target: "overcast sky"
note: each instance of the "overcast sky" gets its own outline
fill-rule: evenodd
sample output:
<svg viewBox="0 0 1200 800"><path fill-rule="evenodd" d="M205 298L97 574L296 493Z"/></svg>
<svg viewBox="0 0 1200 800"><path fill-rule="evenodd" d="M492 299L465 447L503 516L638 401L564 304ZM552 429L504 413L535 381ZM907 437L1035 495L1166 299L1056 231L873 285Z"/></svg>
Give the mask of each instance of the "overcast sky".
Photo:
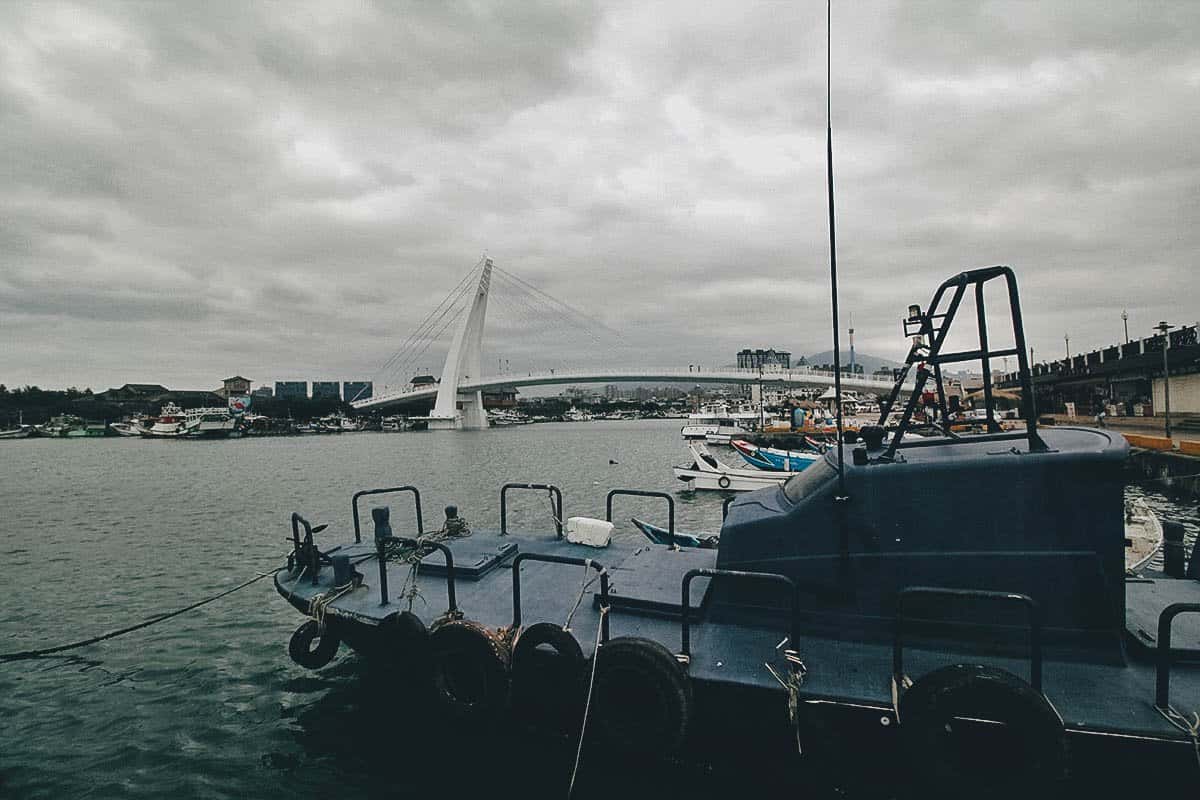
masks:
<svg viewBox="0 0 1200 800"><path fill-rule="evenodd" d="M730 363L740 347L778 347L804 353L830 349L824 170L824 2L538 3L505 3L6 3L0 6L0 383L104 388L138 380L205 389L237 372L256 380L371 377L484 251L511 272L592 314L623 334L623 358L647 365ZM1076 352L1119 340L1123 307L1135 337L1162 318L1178 323L1200 318L1200 48L1200 3L1091 2L967 3L834 3L833 108L843 315L853 312L859 350L899 359L907 349L897 322L908 302L926 303L939 280L966 267L1011 263L1021 280L1028 337L1037 357L1063 357L1065 332ZM613 360L613 352L521 319L523 306L496 298L484 365L508 357L512 369ZM435 344L421 366L437 367Z"/></svg>

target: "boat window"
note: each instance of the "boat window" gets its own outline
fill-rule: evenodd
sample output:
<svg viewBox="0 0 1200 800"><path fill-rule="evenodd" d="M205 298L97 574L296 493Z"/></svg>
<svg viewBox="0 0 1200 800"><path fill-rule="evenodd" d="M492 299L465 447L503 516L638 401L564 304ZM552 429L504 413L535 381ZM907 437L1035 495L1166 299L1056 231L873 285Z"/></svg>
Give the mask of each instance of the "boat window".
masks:
<svg viewBox="0 0 1200 800"><path fill-rule="evenodd" d="M796 503L814 493L837 475L836 469L824 458L820 458L812 463L800 472L785 482L783 489L786 497L791 503Z"/></svg>

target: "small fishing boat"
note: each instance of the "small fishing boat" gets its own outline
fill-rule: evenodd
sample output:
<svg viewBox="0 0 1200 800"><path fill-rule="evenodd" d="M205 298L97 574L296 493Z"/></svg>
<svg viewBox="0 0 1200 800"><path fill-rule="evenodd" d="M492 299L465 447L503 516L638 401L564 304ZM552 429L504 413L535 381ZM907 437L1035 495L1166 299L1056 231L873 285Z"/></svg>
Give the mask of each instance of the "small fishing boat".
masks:
<svg viewBox="0 0 1200 800"><path fill-rule="evenodd" d="M797 473L756 469L742 469L729 466L719 460L698 443L692 443L687 446L693 457L691 466L676 466L672 468L676 479L686 482L688 491L701 490L726 491L750 491L778 485Z"/></svg>
<svg viewBox="0 0 1200 800"><path fill-rule="evenodd" d="M821 457L819 452L808 452L757 446L744 440L734 439L730 444L743 458L750 465L762 470L769 471L799 472Z"/></svg>
<svg viewBox="0 0 1200 800"><path fill-rule="evenodd" d="M193 408L186 411L184 423L187 438L191 439L200 438L229 438L240 434L238 419L231 414L227 408L220 407Z"/></svg>
<svg viewBox="0 0 1200 800"><path fill-rule="evenodd" d="M636 518L631 518L631 522L654 544L698 548L715 549L719 544L719 534L705 533L688 533L676 531L660 527Z"/></svg>
<svg viewBox="0 0 1200 800"><path fill-rule="evenodd" d="M1127 573L1136 573L1149 563L1161 548L1163 540L1163 529L1158 517L1142 498L1125 501L1125 557Z"/></svg>
<svg viewBox="0 0 1200 800"><path fill-rule="evenodd" d="M728 438L745 436L749 431L750 425L758 421L758 414L742 411L731 412L726 404L716 404L702 407L701 411L688 415L687 424L681 428L682 437L687 440L715 438L711 440L713 443L728 444Z"/></svg>
<svg viewBox="0 0 1200 800"><path fill-rule="evenodd" d="M132 437L141 437L142 425L136 421L122 421L109 423L109 429L119 436Z"/></svg>
<svg viewBox="0 0 1200 800"><path fill-rule="evenodd" d="M32 426L25 425L23 422L23 411L19 411L17 426L14 428L0 430L0 439L17 439L26 438L33 434L34 430Z"/></svg>
<svg viewBox="0 0 1200 800"><path fill-rule="evenodd" d="M144 438L162 439L181 438L188 434L186 413L178 406L173 403L166 403L161 408L158 416L150 420L149 427L143 425L138 434Z"/></svg>
<svg viewBox="0 0 1200 800"><path fill-rule="evenodd" d="M49 438L76 438L105 436L107 426L102 423L90 422L77 416L64 414L53 417L41 426L34 426L36 435Z"/></svg>

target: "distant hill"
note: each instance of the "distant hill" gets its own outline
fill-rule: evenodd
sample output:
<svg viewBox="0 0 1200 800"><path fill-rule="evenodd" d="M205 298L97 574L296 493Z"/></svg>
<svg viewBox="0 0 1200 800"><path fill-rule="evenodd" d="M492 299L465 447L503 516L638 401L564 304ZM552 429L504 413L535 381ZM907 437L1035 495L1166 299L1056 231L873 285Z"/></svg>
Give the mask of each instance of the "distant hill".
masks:
<svg viewBox="0 0 1200 800"><path fill-rule="evenodd" d="M881 367L893 368L903 366L900 362L863 353L856 350L855 355L855 364L862 365L864 372L868 375ZM829 350L815 354L805 356L807 363L814 366L833 363L833 351ZM848 350L843 350L841 357L841 362L845 367L850 361L850 355Z"/></svg>

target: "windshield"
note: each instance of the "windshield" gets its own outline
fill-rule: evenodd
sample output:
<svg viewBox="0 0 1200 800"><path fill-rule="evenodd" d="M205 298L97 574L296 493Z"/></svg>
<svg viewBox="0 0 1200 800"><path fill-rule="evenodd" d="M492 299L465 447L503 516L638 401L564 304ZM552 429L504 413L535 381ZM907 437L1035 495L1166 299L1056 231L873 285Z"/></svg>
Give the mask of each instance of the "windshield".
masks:
<svg viewBox="0 0 1200 800"><path fill-rule="evenodd" d="M836 477L837 471L826 458L822 458L810 464L802 471L788 480L783 487L785 495L790 502L795 503L813 494L830 480Z"/></svg>

